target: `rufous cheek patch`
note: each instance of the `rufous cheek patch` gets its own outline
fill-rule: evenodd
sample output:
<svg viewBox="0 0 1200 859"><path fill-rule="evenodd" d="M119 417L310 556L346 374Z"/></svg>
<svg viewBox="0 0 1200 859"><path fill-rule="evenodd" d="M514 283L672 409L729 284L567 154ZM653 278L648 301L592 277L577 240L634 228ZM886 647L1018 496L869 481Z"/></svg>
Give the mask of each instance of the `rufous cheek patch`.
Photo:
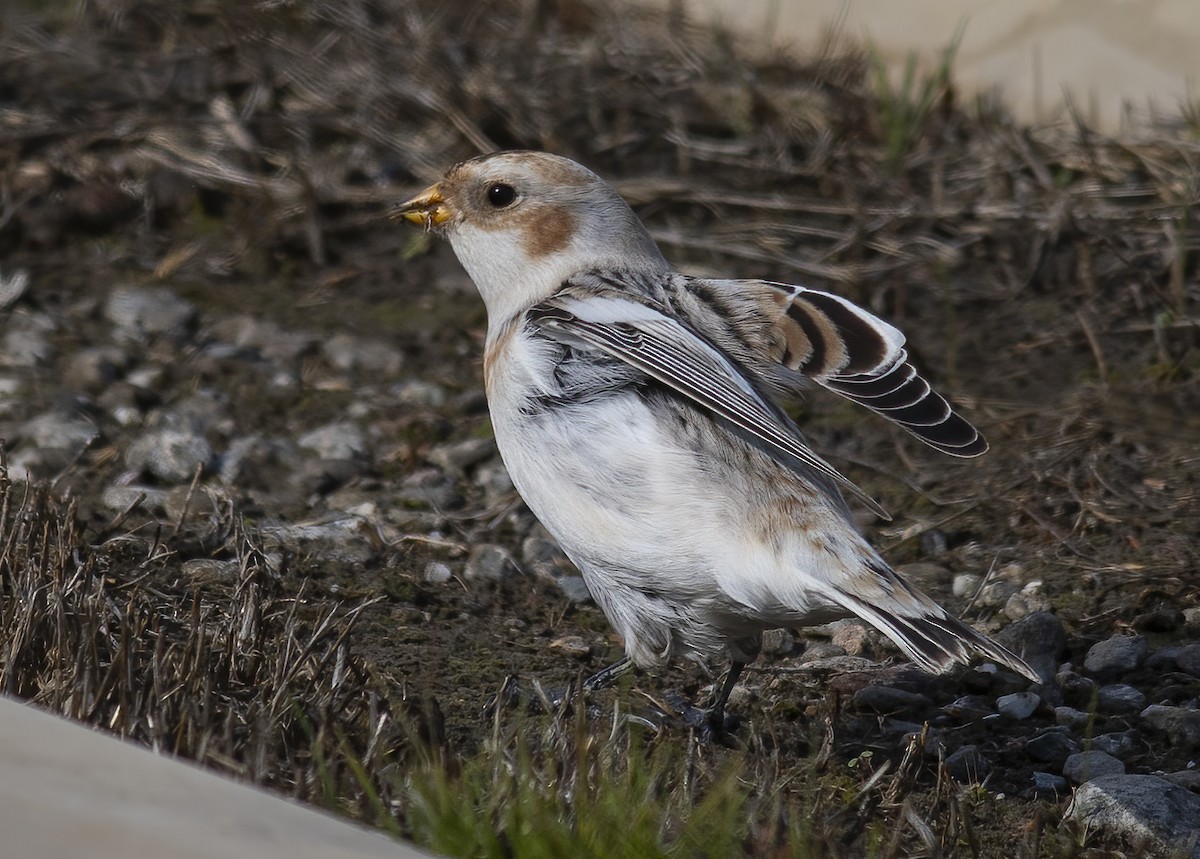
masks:
<svg viewBox="0 0 1200 859"><path fill-rule="evenodd" d="M542 206L529 214L522 225L521 240L522 249L530 259L540 259L563 250L570 244L577 228L576 218L563 208L555 206Z"/></svg>

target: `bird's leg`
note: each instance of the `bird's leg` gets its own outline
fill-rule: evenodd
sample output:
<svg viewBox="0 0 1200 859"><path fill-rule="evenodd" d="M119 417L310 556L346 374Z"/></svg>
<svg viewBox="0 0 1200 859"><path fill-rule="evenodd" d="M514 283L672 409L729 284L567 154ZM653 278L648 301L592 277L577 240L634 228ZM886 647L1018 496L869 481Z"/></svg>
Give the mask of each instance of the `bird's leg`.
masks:
<svg viewBox="0 0 1200 859"><path fill-rule="evenodd" d="M598 671L583 681L583 691L591 692L606 687L635 667L629 657L625 656L614 663Z"/></svg>
<svg viewBox="0 0 1200 859"><path fill-rule="evenodd" d="M722 683L719 691L707 714L708 723L715 736L722 736L725 732L725 706L732 691L741 673L748 663L736 659L731 662L730 667Z"/></svg>

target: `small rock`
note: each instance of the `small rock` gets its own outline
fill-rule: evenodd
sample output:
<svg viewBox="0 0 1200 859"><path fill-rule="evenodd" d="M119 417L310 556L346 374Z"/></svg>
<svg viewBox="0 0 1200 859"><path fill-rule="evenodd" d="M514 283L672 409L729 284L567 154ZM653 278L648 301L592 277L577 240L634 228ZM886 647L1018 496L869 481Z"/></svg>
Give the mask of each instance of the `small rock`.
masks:
<svg viewBox="0 0 1200 859"><path fill-rule="evenodd" d="M297 443L302 447L315 453L319 458L327 460L357 460L367 457L368 446L365 435L355 424L347 422L336 422L318 428L308 432L298 438Z"/></svg>
<svg viewBox="0 0 1200 859"><path fill-rule="evenodd" d="M1093 705L1093 699L1096 693L1096 683L1091 679L1078 674L1069 668L1058 672L1055 678L1064 698L1064 702L1079 709L1091 710Z"/></svg>
<svg viewBox="0 0 1200 859"><path fill-rule="evenodd" d="M1184 609L1182 613L1185 625L1191 630L1200 632L1200 606L1195 606Z"/></svg>
<svg viewBox="0 0 1200 859"><path fill-rule="evenodd" d="M1035 693L1026 691L1003 695L997 699L997 709L999 713L1011 719L1018 721L1026 719L1031 716L1041 702L1041 698Z"/></svg>
<svg viewBox="0 0 1200 859"><path fill-rule="evenodd" d="M497 580L516 573L510 554L502 547L498 545L485 543L473 546L467 561L465 571L465 577L473 580Z"/></svg>
<svg viewBox="0 0 1200 859"><path fill-rule="evenodd" d="M1194 792L1200 792L1200 767L1193 767L1193 768L1162 775L1164 779L1174 784Z"/></svg>
<svg viewBox="0 0 1200 859"><path fill-rule="evenodd" d="M1179 609L1171 607L1161 607L1138 615L1132 622L1132 626L1140 631L1155 632L1173 632L1185 623L1183 615Z"/></svg>
<svg viewBox="0 0 1200 859"><path fill-rule="evenodd" d="M1197 846L1196 822L1200 819L1200 797L1160 777L1149 775L1117 775L1093 778L1077 790L1065 817L1079 825L1083 831L1098 833L1104 837L1136 844L1155 844L1164 846L1163 854L1200 857L1200 850Z"/></svg>
<svg viewBox="0 0 1200 859"><path fill-rule="evenodd" d="M1083 784L1095 778L1104 776L1124 774L1125 766L1121 761L1104 752L1096 750L1089 750L1075 753L1069 756L1063 766L1063 775L1075 784Z"/></svg>
<svg viewBox="0 0 1200 859"><path fill-rule="evenodd" d="M423 579L427 582L435 584L441 584L449 581L453 576L453 572L449 565L443 562L437 561L431 561L425 566L423 574Z"/></svg>
<svg viewBox="0 0 1200 859"><path fill-rule="evenodd" d="M507 469L499 458L495 458L478 466L475 471L474 482L484 490L489 500L493 501L498 498L515 492L515 488Z"/></svg>
<svg viewBox="0 0 1200 859"><path fill-rule="evenodd" d="M1025 746L1026 753L1034 760L1044 763L1050 763L1061 766L1069 756L1079 750L1078 744L1064 730L1048 730L1026 741Z"/></svg>
<svg viewBox="0 0 1200 859"><path fill-rule="evenodd" d="M496 454L496 445L492 438L468 439L468 440L436 446L429 451L426 458L432 463L449 471L461 473Z"/></svg>
<svg viewBox="0 0 1200 859"><path fill-rule="evenodd" d="M965 745L946 757L945 766L951 777L960 783L981 783L991 771L991 766L975 745Z"/></svg>
<svg viewBox="0 0 1200 859"><path fill-rule="evenodd" d="M762 636L761 651L766 656L785 657L791 654L795 648L795 641L789 630L783 629L771 629L764 631Z"/></svg>
<svg viewBox="0 0 1200 859"><path fill-rule="evenodd" d="M558 543L550 537L533 534L525 539L522 543L522 561L528 565L556 565L569 562Z"/></svg>
<svg viewBox="0 0 1200 859"><path fill-rule="evenodd" d="M959 698L942 708L946 714L963 722L974 722L991 715L995 712L990 698L982 695L968 695Z"/></svg>
<svg viewBox="0 0 1200 859"><path fill-rule="evenodd" d="M569 601L576 604L584 604L591 601L592 597L582 576L574 575L566 575L556 579L557 585Z"/></svg>
<svg viewBox="0 0 1200 859"><path fill-rule="evenodd" d="M399 372L403 363L403 355L398 349L383 341L358 337L347 333L339 333L323 342L321 348L332 365L338 369L345 371L358 370L374 374L394 375Z"/></svg>
<svg viewBox="0 0 1200 859"><path fill-rule="evenodd" d="M55 355L55 349L48 335L54 330L53 320L42 314L16 313L9 319L3 338L0 342L0 364L12 367L35 367L45 364Z"/></svg>
<svg viewBox="0 0 1200 859"><path fill-rule="evenodd" d="M63 372L63 383L72 390L90 394L98 394L118 379L129 365L129 356L125 351L113 346L99 346L81 349L73 354L67 362Z"/></svg>
<svg viewBox="0 0 1200 859"><path fill-rule="evenodd" d="M29 420L19 429L18 436L24 440L39 448L64 450L78 452L92 442L99 434L95 425L90 421L78 415L55 412L47 412Z"/></svg>
<svg viewBox="0 0 1200 859"><path fill-rule="evenodd" d="M185 430L159 429L144 433L135 439L125 451L124 459L129 468L140 473L147 473L167 483L178 483L191 480L198 464L206 469L213 458L213 450L204 436Z"/></svg>
<svg viewBox="0 0 1200 859"><path fill-rule="evenodd" d="M120 512L127 510L136 503L144 510L164 513L168 490L145 486L129 485L119 486L115 485L104 488L101 499L103 504L109 509Z"/></svg>
<svg viewBox="0 0 1200 859"><path fill-rule="evenodd" d="M1055 707L1055 718L1056 724L1072 728L1081 728L1087 725L1093 716L1089 713L1081 710L1066 706Z"/></svg>
<svg viewBox="0 0 1200 859"><path fill-rule="evenodd" d="M24 295L28 288L30 279L27 271L17 269L8 273L0 272L0 310L4 310L12 305Z"/></svg>
<svg viewBox="0 0 1200 859"><path fill-rule="evenodd" d="M1064 777L1050 773L1036 771L1032 773L1033 793L1039 798L1053 800L1067 794L1069 786L1068 782Z"/></svg>
<svg viewBox="0 0 1200 859"><path fill-rule="evenodd" d="M445 388L434 383L418 380L409 380L393 386L390 390L391 395L395 398L398 404L406 406L418 406L436 408L443 406L448 398Z"/></svg>
<svg viewBox="0 0 1200 859"><path fill-rule="evenodd" d="M931 700L924 695L880 684L874 684L859 689L853 696L853 704L857 710L885 714L918 711L932 706Z"/></svg>
<svg viewBox="0 0 1200 859"><path fill-rule="evenodd" d="M1012 596L1020 591L1020 587L1010 581L994 580L986 583L981 590L977 599L977 603L984 608L999 608L1005 605Z"/></svg>
<svg viewBox="0 0 1200 859"><path fill-rule="evenodd" d="M1003 609L1004 614L1012 620L1020 620L1035 613L1047 611L1051 608L1048 597L1038 589L1030 590L1028 585L1020 591L1011 595L1006 602Z"/></svg>
<svg viewBox="0 0 1200 859"><path fill-rule="evenodd" d="M952 584L952 592L954 596L962 598L972 598L978 591L983 578L974 574L960 574L954 577Z"/></svg>
<svg viewBox="0 0 1200 859"><path fill-rule="evenodd" d="M197 312L195 306L163 287L147 288L130 286L115 289L109 297L104 310L106 318L116 326L120 334L128 338L141 339L148 335L178 335L183 333L195 319Z"/></svg>
<svg viewBox="0 0 1200 859"><path fill-rule="evenodd" d="M1176 656L1175 660L1176 664L1180 670L1195 677L1200 677L1200 643L1194 643L1182 647Z"/></svg>
<svg viewBox="0 0 1200 859"><path fill-rule="evenodd" d="M1118 683L1101 686L1097 691L1097 706L1100 712L1108 714L1119 714L1139 712L1147 705L1147 696L1131 685Z"/></svg>
<svg viewBox="0 0 1200 859"><path fill-rule="evenodd" d="M1057 615L1047 611L1038 611L1021 618L1000 631L996 637L999 642L1023 657L1042 678L1054 677L1061 655L1066 649L1067 637L1065 627Z"/></svg>
<svg viewBox="0 0 1200 859"><path fill-rule="evenodd" d="M1101 677L1114 676L1135 670L1148 655L1148 646L1146 640L1140 636L1118 635L1097 643L1090 648L1085 658L1084 667L1088 673Z"/></svg>
<svg viewBox="0 0 1200 859"><path fill-rule="evenodd" d="M1130 753L1134 746L1134 733L1129 731L1102 734L1091 739L1089 746L1091 750L1100 751L1115 757Z"/></svg>
<svg viewBox="0 0 1200 859"><path fill-rule="evenodd" d="M832 643L842 648L845 653L854 656L861 655L869 648L870 640L867 627L862 622L851 620L843 620L831 624L832 632L831 639Z"/></svg>
<svg viewBox="0 0 1200 859"><path fill-rule="evenodd" d="M430 468L416 471L405 477L397 494L398 500L408 507L419 507L437 510L451 510L461 506L463 500L456 481L439 470Z"/></svg>
<svg viewBox="0 0 1200 859"><path fill-rule="evenodd" d="M1181 707L1154 704L1147 707L1140 714L1142 721L1152 728L1166 734L1171 744L1187 751L1200 746L1200 710Z"/></svg>

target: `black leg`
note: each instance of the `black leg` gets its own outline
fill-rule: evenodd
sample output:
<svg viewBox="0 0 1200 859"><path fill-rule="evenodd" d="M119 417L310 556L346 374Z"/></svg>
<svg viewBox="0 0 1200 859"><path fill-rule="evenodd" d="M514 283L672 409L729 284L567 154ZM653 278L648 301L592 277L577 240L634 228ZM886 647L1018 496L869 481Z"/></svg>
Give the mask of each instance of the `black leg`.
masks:
<svg viewBox="0 0 1200 859"><path fill-rule="evenodd" d="M733 660L722 684L720 690L708 712L708 722L715 735L720 736L725 733L725 707L732 690L744 668L748 663L743 661Z"/></svg>
<svg viewBox="0 0 1200 859"><path fill-rule="evenodd" d="M634 668L634 665L628 656L620 658L617 662L602 669L584 680L583 687L585 691L594 691L606 687L623 675Z"/></svg>

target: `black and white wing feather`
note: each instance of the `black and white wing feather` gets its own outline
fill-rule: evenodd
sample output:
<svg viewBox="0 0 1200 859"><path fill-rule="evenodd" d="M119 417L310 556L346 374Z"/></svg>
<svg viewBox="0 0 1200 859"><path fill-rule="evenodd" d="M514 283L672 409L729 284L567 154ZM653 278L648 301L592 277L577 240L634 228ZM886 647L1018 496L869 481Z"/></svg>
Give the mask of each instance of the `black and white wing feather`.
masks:
<svg viewBox="0 0 1200 859"><path fill-rule="evenodd" d="M794 424L762 394L730 357L681 321L646 304L613 293L577 295L562 293L531 308L526 318L547 335L573 345L588 347L619 359L681 395L737 431L739 435L794 471L813 473L834 482L855 495L880 516L890 518L880 506L809 447Z"/></svg>
<svg viewBox="0 0 1200 859"><path fill-rule="evenodd" d="M976 428L954 411L948 402L923 378L909 359L903 332L838 295L803 287L759 281L707 281L710 286L747 301L757 294L761 312L774 318L774 361L900 425L926 444L948 455L973 458L987 451L989 445Z"/></svg>

